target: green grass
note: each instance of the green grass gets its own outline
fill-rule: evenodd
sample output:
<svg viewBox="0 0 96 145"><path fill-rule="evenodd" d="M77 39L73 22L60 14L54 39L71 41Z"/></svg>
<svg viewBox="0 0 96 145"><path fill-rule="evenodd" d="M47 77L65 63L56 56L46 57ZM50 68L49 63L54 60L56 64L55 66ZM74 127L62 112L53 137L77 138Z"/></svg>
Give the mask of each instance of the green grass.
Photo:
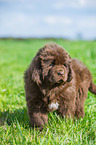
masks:
<svg viewBox="0 0 96 145"><path fill-rule="evenodd" d="M93 76L93 80L96 84L96 41L65 41L61 39L46 40L33 39L35 40L0 40L0 145L36 145L82 145L91 145L89 144L95 145L96 143L96 96L95 96L89 92L88 93L88 97L85 103L85 116L84 118L79 120L75 120L75 122L71 119L66 120L59 117L57 115L55 112L49 114L49 121L48 125L44 128L42 132L38 130L32 129L29 124L29 119L27 113L27 109L26 105L24 87L24 83L23 76L24 72L28 66L38 50L41 47L46 43L51 42L55 42L63 47L69 52L72 57L75 57L83 61L90 70Z"/></svg>

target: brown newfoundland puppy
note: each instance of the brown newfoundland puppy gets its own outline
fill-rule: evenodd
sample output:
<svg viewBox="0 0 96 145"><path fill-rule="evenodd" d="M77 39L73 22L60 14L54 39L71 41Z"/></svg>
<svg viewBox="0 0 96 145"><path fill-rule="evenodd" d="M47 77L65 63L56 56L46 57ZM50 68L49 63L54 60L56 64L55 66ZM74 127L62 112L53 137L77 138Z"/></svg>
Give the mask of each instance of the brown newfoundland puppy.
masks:
<svg viewBox="0 0 96 145"><path fill-rule="evenodd" d="M84 104L86 97L87 99L87 94L88 90L94 94L96 94L96 85L92 82L92 78L89 70L84 66L82 62L81 62L76 59L72 59L66 51L56 44L48 44L41 48L33 60L29 67L25 73L25 89L28 112L30 118L30 122L33 127L43 127L44 124L47 123L48 118L47 114L52 111L56 110L58 114L59 114L63 117L66 116L70 116L72 117L77 116L77 118L85 116L84 115Z"/></svg>

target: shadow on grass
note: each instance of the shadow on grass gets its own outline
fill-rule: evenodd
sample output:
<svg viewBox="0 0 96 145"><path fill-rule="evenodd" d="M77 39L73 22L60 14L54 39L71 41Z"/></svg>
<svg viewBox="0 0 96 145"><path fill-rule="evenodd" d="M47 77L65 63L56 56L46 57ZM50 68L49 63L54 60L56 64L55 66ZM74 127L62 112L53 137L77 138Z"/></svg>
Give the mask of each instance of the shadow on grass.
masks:
<svg viewBox="0 0 96 145"><path fill-rule="evenodd" d="M11 126L11 125L19 123L20 125L21 126L25 128L25 129L30 128L32 128L30 124L29 118L27 112L27 108L23 107L24 108L15 109L11 111L10 110L10 109L3 111L3 113L0 109L0 126L2 126L6 124L9 126ZM55 126L58 124L61 124L63 119L57 116L56 113L57 112L51 112L53 113L49 113L48 116L48 123L51 127L53 123L54 127Z"/></svg>
<svg viewBox="0 0 96 145"><path fill-rule="evenodd" d="M29 123L30 125L29 120L27 113L27 108L23 108L25 107L17 109L16 109L12 111L7 110L3 112L2 113L0 109L0 126L4 125L6 122L8 125L12 125L12 124L17 122L22 126L26 128L29 127Z"/></svg>
<svg viewBox="0 0 96 145"><path fill-rule="evenodd" d="M17 122L22 126L25 128L30 128L28 127L32 128L31 127L29 119L27 112L27 108L23 107L23 108L16 109L11 111L9 109L3 112L0 110L0 126L2 126L7 123L9 126L15 123L16 124ZM57 126L58 123L59 125L63 123L61 122L66 122L66 118L62 118L61 116L58 116L56 112L51 112L53 113L49 113L48 116L48 124L54 124L52 125ZM74 121L69 119L68 119L70 121Z"/></svg>

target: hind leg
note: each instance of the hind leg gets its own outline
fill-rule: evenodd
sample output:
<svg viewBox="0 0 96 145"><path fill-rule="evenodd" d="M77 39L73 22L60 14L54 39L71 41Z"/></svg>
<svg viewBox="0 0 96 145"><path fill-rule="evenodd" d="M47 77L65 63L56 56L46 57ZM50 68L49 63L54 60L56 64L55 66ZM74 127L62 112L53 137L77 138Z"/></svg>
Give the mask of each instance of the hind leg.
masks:
<svg viewBox="0 0 96 145"><path fill-rule="evenodd" d="M76 105L75 109L76 108L75 112L75 116L79 119L81 116L83 118L85 114L84 110L84 106L85 100L87 97L87 93L86 92L88 91L85 91L85 93L83 88L79 88L76 99L75 107Z"/></svg>
<svg viewBox="0 0 96 145"><path fill-rule="evenodd" d="M85 116L84 107L82 104L80 107L80 104L78 104L79 106L78 105L75 111L75 116L79 119L81 116L83 118Z"/></svg>

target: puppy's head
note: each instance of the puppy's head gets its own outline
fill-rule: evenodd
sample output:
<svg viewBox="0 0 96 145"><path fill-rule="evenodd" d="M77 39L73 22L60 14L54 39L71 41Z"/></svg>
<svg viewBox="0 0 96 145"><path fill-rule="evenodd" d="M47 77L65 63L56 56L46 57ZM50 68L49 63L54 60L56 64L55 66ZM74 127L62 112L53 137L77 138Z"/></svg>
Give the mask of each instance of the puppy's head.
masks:
<svg viewBox="0 0 96 145"><path fill-rule="evenodd" d="M41 48L37 54L34 60L34 66L33 70L32 79L33 80L38 84L43 84L48 83L49 85L49 82L51 86L57 84L58 84L58 85L63 83L67 81L70 81L72 78L72 76L70 64L71 58L67 52L59 46L56 44L48 44L46 45L44 46L46 47Z"/></svg>

